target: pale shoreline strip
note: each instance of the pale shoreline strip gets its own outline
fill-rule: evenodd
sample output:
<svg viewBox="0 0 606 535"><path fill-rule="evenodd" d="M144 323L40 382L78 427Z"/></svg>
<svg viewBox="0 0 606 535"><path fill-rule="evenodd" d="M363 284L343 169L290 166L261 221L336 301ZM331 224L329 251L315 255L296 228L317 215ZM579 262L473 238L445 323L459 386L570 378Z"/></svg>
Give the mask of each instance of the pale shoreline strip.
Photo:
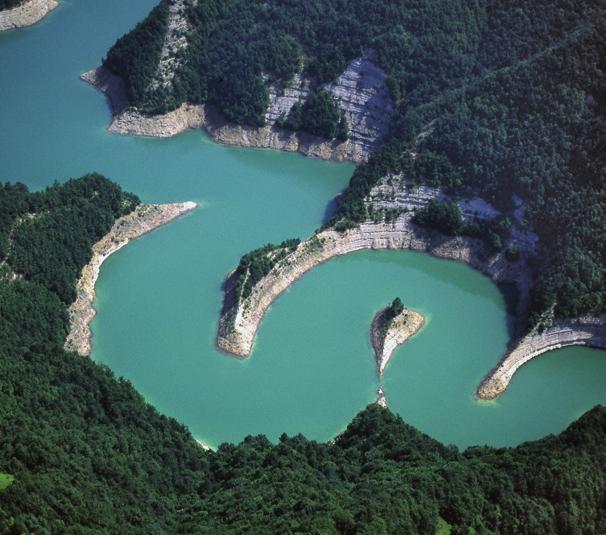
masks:
<svg viewBox="0 0 606 535"><path fill-rule="evenodd" d="M0 32L30 26L35 24L45 17L49 12L55 9L58 5L58 0L29 0L14 8L0 11Z"/></svg>
<svg viewBox="0 0 606 535"><path fill-rule="evenodd" d="M88 264L84 266L76 286L77 292L77 297L68 310L70 322L70 330L65 342L65 350L74 351L82 356L89 356L92 349L90 324L96 313L93 304L95 296L95 285L98 278L101 266L106 259L131 241L163 225L196 208L196 203L189 201L188 202L168 204L144 204L137 206L133 212L116 220L110 231L92 247L93 255Z"/></svg>
<svg viewBox="0 0 606 535"><path fill-rule="evenodd" d="M215 448L212 448L210 445L203 441L199 439L194 437L194 439L198 445L199 446L204 450L207 451L215 451Z"/></svg>

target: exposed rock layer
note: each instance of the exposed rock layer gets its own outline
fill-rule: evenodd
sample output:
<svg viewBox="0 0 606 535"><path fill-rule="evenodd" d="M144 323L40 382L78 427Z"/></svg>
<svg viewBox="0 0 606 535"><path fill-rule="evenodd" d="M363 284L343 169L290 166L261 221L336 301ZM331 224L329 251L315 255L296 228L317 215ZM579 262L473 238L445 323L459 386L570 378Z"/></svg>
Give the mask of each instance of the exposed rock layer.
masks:
<svg viewBox="0 0 606 535"><path fill-rule="evenodd" d="M373 319L370 331L371 342L375 355L379 377L382 376L387 365L390 360L395 349L406 342L409 338L413 336L421 329L425 322L424 316L412 310L405 308L403 312L390 321L388 317L389 307L379 311Z"/></svg>
<svg viewBox="0 0 606 535"><path fill-rule="evenodd" d="M93 307L93 303L95 296L95 285L103 262L111 255L133 240L171 221L196 207L196 203L190 202L155 205L139 205L133 212L116 220L110 232L92 246L93 255L90 261L82 270L81 275L77 283L77 298L69 308L70 330L65 343L65 349L87 357L91 352L91 335L90 324L96 313Z"/></svg>
<svg viewBox="0 0 606 535"><path fill-rule="evenodd" d="M38 22L59 5L57 0L26 0L24 3L14 8L0 11L0 31L4 31L29 26Z"/></svg>
<svg viewBox="0 0 606 535"><path fill-rule="evenodd" d="M378 223L368 222L355 229L340 233L334 230L326 230L299 244L296 250L275 266L253 289L251 295L239 303L229 306L230 287L236 282L228 278L226 285L226 299L228 306L224 308L219 324L217 344L220 349L237 356L246 357L251 352L256 332L267 308L285 290L305 273L317 265L334 257L365 249L408 249L427 252L436 256L467 263L499 282L512 282L526 287L527 272L523 263L509 263L502 253L490 252L482 241L466 237L446 237L434 231L418 227L411 222L411 213L405 213L393 223Z"/></svg>
<svg viewBox="0 0 606 535"><path fill-rule="evenodd" d="M527 260L535 251L537 238L532 232L517 226L515 220L506 243L515 245L520 250L520 260L513 262L508 261L503 253L493 251L482 241L467 237L448 237L434 231L418 227L412 223L412 212L435 198L444 198L443 193L436 189L424 187L412 189L405 186L402 176L384 177L374 188L365 202L372 212L396 209L401 211L393 223L368 221L357 228L341 233L331 230L322 231L299 245L296 250L276 265L267 276L257 283L249 297L239 303L233 301L230 290L235 282L231 276L226 283L226 296L218 330L217 344L220 349L240 357L247 357L251 352L257 330L266 310L276 298L302 275L317 265L337 256L364 249L408 249L426 252L439 257L464 262L485 274L498 283L513 283L518 289L517 320L525 319L532 279ZM527 361L550 350L573 345L584 345L606 348L605 321L603 317L598 319L585 318L580 320L559 321L542 333L533 332L521 338L515 335L500 363L484 380L477 391L478 398L489 399L496 397L504 391L516 370ZM465 218L493 219L499 213L481 199L472 198L457 201ZM382 393L379 397L382 403L387 403ZM521 332L519 321L515 332Z"/></svg>
<svg viewBox="0 0 606 535"><path fill-rule="evenodd" d="M340 161L365 162L386 133L393 108L384 84L384 74L367 59L361 58L350 63L347 69L335 83L327 86L343 110L350 124L350 139L344 142L330 141L305 133L292 131L278 127L274 124L278 117L286 115L294 103L307 97L308 85L297 75L282 92L270 86L270 106L266 115L269 125L262 127L239 126L228 123L222 115L211 106L183 104L175 110L162 115L146 115L128 106L123 81L103 67L84 73L80 78L104 92L110 101L113 117L108 130L115 134L155 137L170 137L191 128L203 128L217 142L222 144L257 148L265 148L302 153L309 156L327 160Z"/></svg>
<svg viewBox="0 0 606 535"><path fill-rule="evenodd" d="M606 316L599 317L586 317L575 320L559 320L542 332L533 331L519 341L500 363L483 381L476 392L479 398L487 400L496 398L505 391L516 371L528 361L551 350L577 345L606 349Z"/></svg>

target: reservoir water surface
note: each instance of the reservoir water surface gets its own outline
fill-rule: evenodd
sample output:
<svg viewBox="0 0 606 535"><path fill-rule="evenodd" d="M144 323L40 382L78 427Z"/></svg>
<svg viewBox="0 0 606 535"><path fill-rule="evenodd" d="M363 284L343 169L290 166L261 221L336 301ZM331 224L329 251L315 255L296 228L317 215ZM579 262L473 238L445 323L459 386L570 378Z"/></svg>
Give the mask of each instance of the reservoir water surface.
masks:
<svg viewBox="0 0 606 535"><path fill-rule="evenodd" d="M197 201L199 210L127 246L105 263L98 283L92 357L127 379L162 412L186 424L197 437L213 445L263 432L275 441L283 431L325 441L340 431L360 409L374 400L377 378L367 329L375 312L397 296L429 319L422 332L395 353L383 379L390 407L408 422L437 439L464 447L473 444L511 445L560 431L592 405L606 402L606 359L603 352L579 348L556 351L529 363L518 372L506 393L494 403L480 403L473 397L476 386L502 355L508 338L506 308L500 291L486 278L466 266L411 252L360 252L317 267L277 300L263 321L251 359L233 359L215 350L214 339L222 297L221 283L243 253L269 242L310 235L322 222L331 199L346 186L354 165L321 162L293 154L223 147L212 143L202 132L192 131L168 140L118 137L105 132L110 116L104 97L77 79L80 73L98 65L109 46L149 12L155 0L119 1L63 0L59 8L34 28L0 34L0 181L22 181L33 189L92 171L101 172L148 202Z"/></svg>

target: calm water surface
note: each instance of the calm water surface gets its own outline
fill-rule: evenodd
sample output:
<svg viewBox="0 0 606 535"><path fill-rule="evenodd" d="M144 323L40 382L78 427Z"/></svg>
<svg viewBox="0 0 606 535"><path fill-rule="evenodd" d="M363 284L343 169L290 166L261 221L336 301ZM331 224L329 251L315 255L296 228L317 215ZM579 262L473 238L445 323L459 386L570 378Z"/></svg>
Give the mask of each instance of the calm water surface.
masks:
<svg viewBox="0 0 606 535"><path fill-rule="evenodd" d="M383 378L390 406L412 424L440 440L464 446L476 443L510 445L559 431L595 403L605 403L606 360L602 352L585 349L565 349L529 363L516 376L507 392L495 403L479 403L473 396L476 385L502 354L507 340L506 315L502 296L489 280L463 265L411 252L362 252L328 262L307 275L276 302L263 321L252 358L238 361L215 351L214 340L222 296L219 286L242 254L269 241L308 236L322 221L330 199L345 187L354 166L315 161L298 155L222 147L211 142L200 132L189 132L169 140L129 138L110 135L105 131L110 117L104 97L78 80L79 73L98 65L107 48L151 9L154 0L63 0L59 8L37 27L0 35L0 180L21 180L34 189L94 170L107 175L148 202L197 201L201 209L121 250L104 265L98 285L97 316L93 324L94 359L130 380L157 409L184 422L196 436L214 445L224 441L238 441L248 434L264 433L274 439L284 432L325 440L339 432L358 411L375 398L376 376L367 330L374 313L397 295L429 319L424 330L396 353Z"/></svg>

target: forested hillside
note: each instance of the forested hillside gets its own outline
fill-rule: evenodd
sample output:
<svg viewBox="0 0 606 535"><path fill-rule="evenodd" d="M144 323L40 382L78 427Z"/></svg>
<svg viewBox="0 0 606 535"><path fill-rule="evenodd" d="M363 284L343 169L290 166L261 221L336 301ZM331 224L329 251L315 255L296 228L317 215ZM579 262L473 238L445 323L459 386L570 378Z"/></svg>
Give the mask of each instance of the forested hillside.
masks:
<svg viewBox="0 0 606 535"><path fill-rule="evenodd" d="M102 176L93 174L31 194L22 184L0 186L0 240L2 244L0 274L0 473L14 476L14 480L0 496L0 532L5 533L67 534L96 533L164 533L170 530L178 496L195 490L205 459L187 431L175 421L160 416L127 382L115 379L109 370L62 348L68 328L67 306L75 296L75 282L84 264L91 258L91 245L110 229L115 219L131 211L139 200Z"/></svg>
<svg viewBox="0 0 606 535"><path fill-rule="evenodd" d="M133 209L139 200L99 175L91 175L31 194L20 184L0 186L0 228L3 246L0 287L0 534L197 534L248 533L369 534L434 533L588 534L606 532L606 409L597 406L560 435L510 449L472 448L462 453L453 447L446 447L413 429L387 410L372 405L358 415L334 443L320 444L300 436L283 438L273 445L264 436L250 437L238 445L223 444L216 452L204 452L182 425L151 408L127 381L115 378L107 368L62 349L67 329L66 305L72 300L76 274L91 255L90 246L110 227L115 218Z"/></svg>
<svg viewBox="0 0 606 535"><path fill-rule="evenodd" d="M242 0L163 0L150 16L108 52L104 65L125 79L131 104L149 113L163 113L185 102L213 104L233 122L261 126L268 103L267 84L284 85L298 70L313 83L309 100L294 107L279 125L345 140L348 128L318 88L342 72L347 62L373 49L376 63L385 71L392 98L397 107L389 137L368 164L358 167L331 223L345 229L368 218L363 200L377 180L389 173L404 173L411 182L439 185L456 196L472 188L510 215L513 209L512 194L517 194L527 205L525 217L541 238L534 265L536 275L531 322L553 305L558 316L570 317L606 311L605 265L606 134L605 107L606 5L603 0L517 0L513 2L448 0L355 1L335 0L247 2ZM183 8L190 28L175 71L158 83L158 65L167 28L170 6Z"/></svg>

